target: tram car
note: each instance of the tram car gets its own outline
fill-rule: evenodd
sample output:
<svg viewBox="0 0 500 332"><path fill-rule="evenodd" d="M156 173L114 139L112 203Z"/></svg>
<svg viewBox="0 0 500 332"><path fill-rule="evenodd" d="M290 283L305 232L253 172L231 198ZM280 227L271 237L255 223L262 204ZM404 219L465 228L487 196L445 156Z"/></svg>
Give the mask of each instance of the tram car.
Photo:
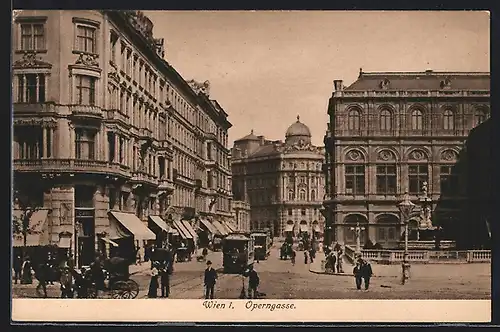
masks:
<svg viewBox="0 0 500 332"><path fill-rule="evenodd" d="M254 241L254 243L255 259L260 260L265 260L269 256L270 250L270 240L269 236L266 232L262 231L255 231L257 232L252 232L250 236Z"/></svg>
<svg viewBox="0 0 500 332"><path fill-rule="evenodd" d="M243 273L250 265L254 263L254 241L252 237L250 237L248 233L234 233L225 237L222 242L223 260L223 269L224 273Z"/></svg>

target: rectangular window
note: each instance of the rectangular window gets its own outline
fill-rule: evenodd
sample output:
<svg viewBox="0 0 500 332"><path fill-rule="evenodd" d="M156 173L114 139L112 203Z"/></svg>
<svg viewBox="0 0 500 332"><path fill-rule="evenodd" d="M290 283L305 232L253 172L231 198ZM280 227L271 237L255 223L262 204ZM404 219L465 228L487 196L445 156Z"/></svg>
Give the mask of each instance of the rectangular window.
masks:
<svg viewBox="0 0 500 332"><path fill-rule="evenodd" d="M28 103L41 103L45 102L45 74L25 74L23 75L18 75L18 91L17 102Z"/></svg>
<svg viewBox="0 0 500 332"><path fill-rule="evenodd" d="M424 182L428 181L428 164L421 164L419 165L409 165L409 193L414 194L419 194L421 191Z"/></svg>
<svg viewBox="0 0 500 332"><path fill-rule="evenodd" d="M45 43L45 31L43 23L23 23L20 25L21 31L21 45L20 49L24 51L32 50L37 51L46 50Z"/></svg>
<svg viewBox="0 0 500 332"><path fill-rule="evenodd" d="M388 230L388 239L391 240L395 240L396 238L396 229L393 227L389 227Z"/></svg>
<svg viewBox="0 0 500 332"><path fill-rule="evenodd" d="M88 129L84 128L78 128L74 130L76 134L75 141L75 155L76 159L95 160L95 137L96 133L95 130Z"/></svg>
<svg viewBox="0 0 500 332"><path fill-rule="evenodd" d="M84 105L95 105L96 96L95 95L95 84L96 80L94 77L88 76L78 75L76 79L77 79L77 84L76 88L77 92L77 104Z"/></svg>
<svg viewBox="0 0 500 332"><path fill-rule="evenodd" d="M112 31L111 30L110 37L110 43L111 57L111 61L114 63L116 63L116 46L118 39L117 35Z"/></svg>
<svg viewBox="0 0 500 332"><path fill-rule="evenodd" d="M362 165L350 165L345 167L345 171L346 193L348 194L359 195L363 195L365 192L365 167Z"/></svg>
<svg viewBox="0 0 500 332"><path fill-rule="evenodd" d="M113 132L109 132L107 133L108 147L108 160L110 163L114 161L115 151L115 135Z"/></svg>
<svg viewBox="0 0 500 332"><path fill-rule="evenodd" d="M379 227L378 230L378 235L377 237L378 241L385 241L387 240L386 235L386 228L384 227Z"/></svg>
<svg viewBox="0 0 500 332"><path fill-rule="evenodd" d="M457 193L459 189L458 176L454 170L454 166L451 165L447 166L440 166L440 192L441 194L449 196Z"/></svg>
<svg viewBox="0 0 500 332"><path fill-rule="evenodd" d="M293 210L292 209L288 209L288 216L292 216L293 214Z"/></svg>
<svg viewBox="0 0 500 332"><path fill-rule="evenodd" d="M15 128L14 133L14 140L18 143L19 149L16 158L23 159L38 159L43 157L43 141L42 128L38 126L20 126Z"/></svg>
<svg viewBox="0 0 500 332"><path fill-rule="evenodd" d="M97 53L96 48L96 28L88 26L81 25L77 25L76 30L77 28L76 43L76 50L80 52L89 53L93 54Z"/></svg>
<svg viewBox="0 0 500 332"><path fill-rule="evenodd" d="M306 215L306 210L305 209L301 209L301 215L304 216Z"/></svg>
<svg viewBox="0 0 500 332"><path fill-rule="evenodd" d="M382 166L377 166L376 170L377 192L379 194L395 194L397 189L397 184L396 165L384 165Z"/></svg>

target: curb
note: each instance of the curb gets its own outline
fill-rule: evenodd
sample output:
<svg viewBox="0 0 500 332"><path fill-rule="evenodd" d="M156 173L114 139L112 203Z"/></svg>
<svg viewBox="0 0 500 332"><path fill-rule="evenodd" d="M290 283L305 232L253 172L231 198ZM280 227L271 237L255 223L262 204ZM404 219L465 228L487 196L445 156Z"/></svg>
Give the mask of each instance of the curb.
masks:
<svg viewBox="0 0 500 332"><path fill-rule="evenodd" d="M316 274L321 274L335 276L348 276L352 277L354 276L353 274L345 273L328 273L321 271L317 271L310 269L309 268L309 272Z"/></svg>

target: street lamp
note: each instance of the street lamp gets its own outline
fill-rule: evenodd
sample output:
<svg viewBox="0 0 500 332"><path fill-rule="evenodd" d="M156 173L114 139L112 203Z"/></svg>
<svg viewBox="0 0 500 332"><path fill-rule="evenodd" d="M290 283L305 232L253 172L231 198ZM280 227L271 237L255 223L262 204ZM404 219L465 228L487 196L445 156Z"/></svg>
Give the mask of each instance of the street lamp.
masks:
<svg viewBox="0 0 500 332"><path fill-rule="evenodd" d="M398 207L401 213L405 227L405 243L403 260L402 267L402 283L405 284L405 282L409 277L409 273L410 265L408 261L408 227L410 215L416 206L415 204L411 202L410 198L408 193L406 192L403 197L403 201L398 204Z"/></svg>
<svg viewBox="0 0 500 332"><path fill-rule="evenodd" d="M356 227L351 227L350 230L355 232L356 238L356 252L355 254L356 256L361 255L361 250L360 237L361 231L365 230L365 227L361 227L358 221L356 224Z"/></svg>

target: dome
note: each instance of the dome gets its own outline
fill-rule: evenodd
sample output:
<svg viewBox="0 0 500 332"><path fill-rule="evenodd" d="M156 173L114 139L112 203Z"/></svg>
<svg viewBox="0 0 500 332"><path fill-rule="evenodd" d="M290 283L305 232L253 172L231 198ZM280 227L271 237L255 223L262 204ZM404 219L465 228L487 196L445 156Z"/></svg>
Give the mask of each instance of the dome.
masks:
<svg viewBox="0 0 500 332"><path fill-rule="evenodd" d="M287 130L285 136L287 144L292 144L302 142L307 144L311 144L311 133L309 127L304 124L300 122L300 116L297 116L297 121L290 126Z"/></svg>
<svg viewBox="0 0 500 332"><path fill-rule="evenodd" d="M309 128L304 124L300 122L300 116L297 116L297 121L294 123L287 129L285 137L296 136L304 136L311 137L311 134Z"/></svg>

